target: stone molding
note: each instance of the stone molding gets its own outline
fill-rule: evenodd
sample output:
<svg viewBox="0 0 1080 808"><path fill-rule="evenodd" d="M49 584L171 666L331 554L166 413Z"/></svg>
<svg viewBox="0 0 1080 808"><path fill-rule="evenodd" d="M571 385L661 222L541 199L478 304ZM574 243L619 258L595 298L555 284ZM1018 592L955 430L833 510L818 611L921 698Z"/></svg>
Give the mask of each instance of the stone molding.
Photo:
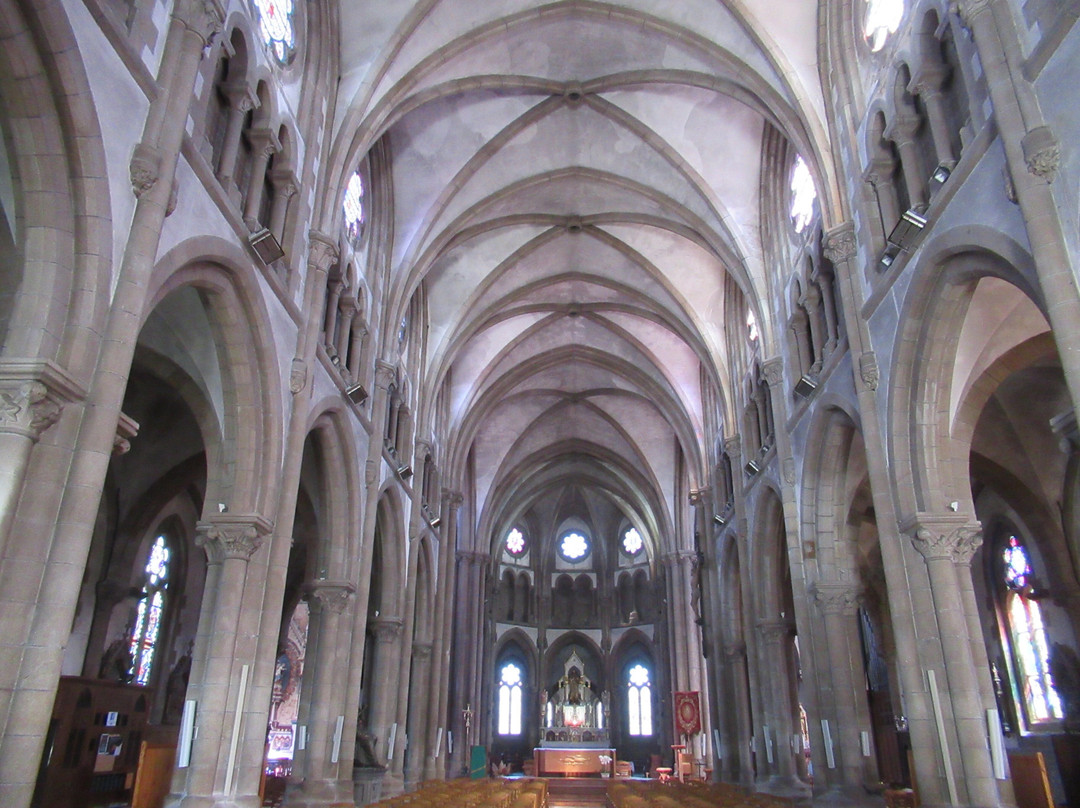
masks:
<svg viewBox="0 0 1080 808"><path fill-rule="evenodd" d="M211 520L198 522L196 526L196 545L203 547L211 564L221 563L227 559L249 560L262 545L266 537L272 530L272 524L257 514L223 514Z"/></svg>
<svg viewBox="0 0 1080 808"><path fill-rule="evenodd" d="M27 361L9 360L0 362L0 432L19 435L36 442L45 431L58 420L66 404L82 400L87 392L59 366L49 361L35 360Z"/></svg>
<svg viewBox="0 0 1080 808"><path fill-rule="evenodd" d="M133 193L137 199L141 197L155 186L159 178L160 160L160 153L150 145L142 143L136 145L129 164L129 178Z"/></svg>
<svg viewBox="0 0 1080 808"><path fill-rule="evenodd" d="M758 622L755 628L764 642L769 643L777 643L795 634L795 627L789 620L764 620Z"/></svg>
<svg viewBox="0 0 1080 808"><path fill-rule="evenodd" d="M441 492L442 498L447 508L451 511L457 510L462 507L465 498L461 492L453 490L444 487Z"/></svg>
<svg viewBox="0 0 1080 808"><path fill-rule="evenodd" d="M827 615L832 614L853 615L861 604L862 594L859 588L852 583L840 582L817 582L813 588L813 594L822 612Z"/></svg>
<svg viewBox="0 0 1080 808"><path fill-rule="evenodd" d="M481 565L485 564L489 561L490 557L487 553L477 552L465 550L459 550L456 554L456 558L461 561L474 564Z"/></svg>
<svg viewBox="0 0 1080 808"><path fill-rule="evenodd" d="M724 439L723 446L725 451L730 457L737 458L741 456L742 448L740 435L737 434Z"/></svg>
<svg viewBox="0 0 1080 808"><path fill-rule="evenodd" d="M857 250L857 243L853 224L849 221L831 229L824 234L823 252L826 258L834 265L847 262L855 257ZM871 179L872 184L878 184L875 180Z"/></svg>
<svg viewBox="0 0 1080 808"><path fill-rule="evenodd" d="M972 557L981 545L983 540L982 526L978 523L971 523L966 516L952 517L946 516L920 515L906 531L911 535L914 546L927 561L946 559L958 564L965 565L970 564Z"/></svg>
<svg viewBox="0 0 1080 808"><path fill-rule="evenodd" d="M393 364L380 359L375 362L375 385L387 391L394 380L396 375L396 366Z"/></svg>
<svg viewBox="0 0 1080 808"><path fill-rule="evenodd" d="M125 454L130 450L131 446L130 442L138 433L140 426L134 419L121 412L118 419L118 423L113 445L113 456L120 456Z"/></svg>
<svg viewBox="0 0 1080 808"><path fill-rule="evenodd" d="M309 595L323 610L338 615L342 614L348 606L355 593L355 587L350 582L319 580L310 583L306 586Z"/></svg>

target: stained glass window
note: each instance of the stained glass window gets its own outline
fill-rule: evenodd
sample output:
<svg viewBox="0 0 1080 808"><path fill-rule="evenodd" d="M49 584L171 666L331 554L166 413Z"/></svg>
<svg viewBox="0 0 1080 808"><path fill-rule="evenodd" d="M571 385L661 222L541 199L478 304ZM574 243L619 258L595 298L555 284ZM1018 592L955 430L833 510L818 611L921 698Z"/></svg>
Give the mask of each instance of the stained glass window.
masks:
<svg viewBox="0 0 1080 808"><path fill-rule="evenodd" d="M522 731L522 704L523 682L521 669L514 662L509 662L502 667L500 674L500 680L498 694L498 735L520 735Z"/></svg>
<svg viewBox="0 0 1080 808"><path fill-rule="evenodd" d="M161 626L168 580L170 552L164 536L158 536L150 552L148 561L144 570L145 580L131 637L130 652L134 665L134 683L144 686L148 683Z"/></svg>
<svg viewBox="0 0 1080 808"><path fill-rule="evenodd" d="M652 720L652 710L650 676L649 671L644 665L638 663L628 670L628 727L630 736L649 736L653 735Z"/></svg>
<svg viewBox="0 0 1080 808"><path fill-rule="evenodd" d="M756 318L753 311L748 311L746 321L748 339L752 343L756 343L759 338L760 334Z"/></svg>
<svg viewBox="0 0 1080 808"><path fill-rule="evenodd" d="M343 209L346 229L350 238L355 239L359 237L365 216L365 211L363 203L364 185L362 177L357 172L352 175L347 185L343 200Z"/></svg>
<svg viewBox="0 0 1080 808"><path fill-rule="evenodd" d="M898 29L904 13L904 0L867 0L867 6L864 27L864 35L872 51L877 52L883 48L889 36Z"/></svg>
<svg viewBox="0 0 1080 808"><path fill-rule="evenodd" d="M295 49L295 35L292 17L293 13L293 0L253 0L259 13L260 28L264 42L273 52L278 61L283 64L288 62Z"/></svg>
<svg viewBox="0 0 1080 808"><path fill-rule="evenodd" d="M795 158L790 185L791 201L789 213L796 231L801 233L811 221L817 196L813 178L804 158L800 155Z"/></svg>
<svg viewBox="0 0 1080 808"><path fill-rule="evenodd" d="M513 528L508 533L506 539L506 547L509 553L516 556L520 555L524 552L525 546L525 541L524 536L519 529Z"/></svg>
<svg viewBox="0 0 1080 808"><path fill-rule="evenodd" d="M636 555L642 549L643 541L639 533L635 528L631 527L625 533L623 537L623 548L626 553L630 555Z"/></svg>
<svg viewBox="0 0 1080 808"><path fill-rule="evenodd" d="M1049 643L1040 605L1031 595L1033 573L1030 557L1021 540L1016 535L1009 535L1001 554L1003 579L1009 591L1006 597L1006 613L1015 673L1016 689L1029 725L1060 720L1064 714L1062 705L1053 683L1049 668Z"/></svg>
<svg viewBox="0 0 1080 808"><path fill-rule="evenodd" d="M589 551L589 545L587 539L579 533L572 532L565 535L562 539L560 545L560 552L563 557L570 561L577 561L584 557Z"/></svg>

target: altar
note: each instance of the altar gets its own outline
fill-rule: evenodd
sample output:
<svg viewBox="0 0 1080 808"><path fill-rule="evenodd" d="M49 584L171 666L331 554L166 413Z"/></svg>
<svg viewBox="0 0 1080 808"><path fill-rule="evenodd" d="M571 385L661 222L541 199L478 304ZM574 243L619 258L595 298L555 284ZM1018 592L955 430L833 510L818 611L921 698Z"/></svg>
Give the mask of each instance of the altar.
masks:
<svg viewBox="0 0 1080 808"><path fill-rule="evenodd" d="M606 773L610 774L614 771L615 750L611 748L564 748L538 747L533 750L537 776L562 776L567 777L592 775Z"/></svg>

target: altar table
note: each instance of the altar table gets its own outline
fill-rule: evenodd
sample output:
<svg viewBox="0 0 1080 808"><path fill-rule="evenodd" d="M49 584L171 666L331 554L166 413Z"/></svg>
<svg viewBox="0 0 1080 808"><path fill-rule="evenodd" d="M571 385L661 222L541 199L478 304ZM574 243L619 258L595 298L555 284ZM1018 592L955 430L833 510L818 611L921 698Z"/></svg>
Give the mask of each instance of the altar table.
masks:
<svg viewBox="0 0 1080 808"><path fill-rule="evenodd" d="M537 776L561 775L566 776L579 776L611 772L615 758L615 750L608 748L556 748L538 747L533 750ZM600 756L606 756L609 760L607 764L601 763Z"/></svg>

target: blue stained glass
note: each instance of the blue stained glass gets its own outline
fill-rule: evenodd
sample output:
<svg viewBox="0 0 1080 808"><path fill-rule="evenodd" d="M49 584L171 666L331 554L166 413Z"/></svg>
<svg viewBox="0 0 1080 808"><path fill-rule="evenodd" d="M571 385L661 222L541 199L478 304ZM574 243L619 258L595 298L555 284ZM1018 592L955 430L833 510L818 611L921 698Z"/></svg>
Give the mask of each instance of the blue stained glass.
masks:
<svg viewBox="0 0 1080 808"><path fill-rule="evenodd" d="M1002 553L1004 564L1004 575L1007 585L1014 589L1022 589L1027 586L1032 572L1029 558L1025 549L1016 536L1010 536L1007 544Z"/></svg>
<svg viewBox="0 0 1080 808"><path fill-rule="evenodd" d="M259 14L260 28L265 44L272 49L277 60L282 63L287 62L295 46L294 29L292 21L293 7L293 0L253 0Z"/></svg>

